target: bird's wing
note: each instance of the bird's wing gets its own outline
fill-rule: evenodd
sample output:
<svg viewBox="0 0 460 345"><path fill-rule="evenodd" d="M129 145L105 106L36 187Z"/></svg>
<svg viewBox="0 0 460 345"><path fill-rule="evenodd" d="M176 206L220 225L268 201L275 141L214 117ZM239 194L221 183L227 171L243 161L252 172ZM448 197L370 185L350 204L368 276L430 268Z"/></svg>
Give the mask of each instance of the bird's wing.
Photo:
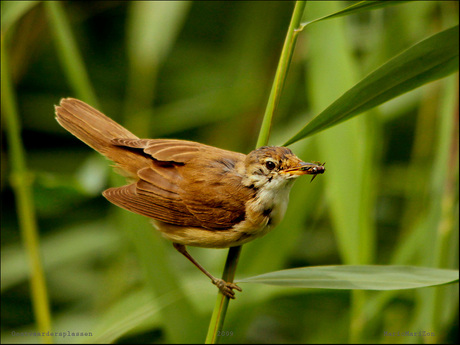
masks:
<svg viewBox="0 0 460 345"><path fill-rule="evenodd" d="M175 225L200 227L213 230L228 229L245 218L245 207L246 193L253 193L240 185L241 176L236 175L234 167L237 162L245 158L244 154L223 150L195 142L169 139L113 139L112 144L133 149L139 149L153 158L151 165L138 171L139 182L131 185L107 190L104 195L107 199L116 205L142 215Z"/></svg>
<svg viewBox="0 0 460 345"><path fill-rule="evenodd" d="M255 196L255 191L242 185L241 181L242 177L235 166L243 159L245 155L239 156L230 151L229 154L223 153L217 158L195 160L193 166L186 164L179 168L183 179L179 184L181 192L180 193L182 199L191 213L202 222L204 227L218 230L221 229L227 229L244 220L246 216L246 201ZM185 181L193 181L192 185Z"/></svg>
<svg viewBox="0 0 460 345"><path fill-rule="evenodd" d="M173 201L173 198L163 198L156 194L157 191L154 186L141 180L130 185L108 189L102 193L109 201L118 206L132 212L158 220L167 223L181 226L202 227L201 222L188 211L183 202L179 200ZM161 195L165 191L160 191Z"/></svg>
<svg viewBox="0 0 460 345"><path fill-rule="evenodd" d="M112 139L112 143L115 145L135 149L141 149L147 155L151 156L154 160L164 162L186 163L203 155L209 154L211 151L218 155L221 152L231 152L196 142L183 140L169 139L130 139L118 138L116 139Z"/></svg>

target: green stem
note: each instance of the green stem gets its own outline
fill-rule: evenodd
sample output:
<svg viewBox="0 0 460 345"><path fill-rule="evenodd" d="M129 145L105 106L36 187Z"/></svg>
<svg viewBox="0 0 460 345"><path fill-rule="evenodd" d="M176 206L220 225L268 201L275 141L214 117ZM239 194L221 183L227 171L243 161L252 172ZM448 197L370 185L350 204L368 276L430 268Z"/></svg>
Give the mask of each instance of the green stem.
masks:
<svg viewBox="0 0 460 345"><path fill-rule="evenodd" d="M283 87L286 79L287 73L294 50L298 31L300 27L303 14L306 5L306 1L296 1L295 7L293 13L284 44L272 87L268 102L264 116L256 147L260 147L268 144L273 115L277 108Z"/></svg>
<svg viewBox="0 0 460 345"><path fill-rule="evenodd" d="M10 180L15 196L19 225L24 246L28 256L30 273L31 295L32 305L38 329L41 333L51 331L51 319L46 284L39 249L39 238L32 194L32 185L33 181L31 175L26 166L25 151L21 141L21 128L17 108L17 104L12 84L8 62L8 55L5 48L5 39L2 35L1 44L1 101L2 115L4 116L11 170ZM42 343L52 343L52 338L45 335L42 339Z"/></svg>
<svg viewBox="0 0 460 345"><path fill-rule="evenodd" d="M225 296L219 291L215 306L208 331L205 343L208 344L215 344L220 331L222 331L224 321L229 302L229 298ZM236 247L231 247L228 254L222 278L225 281L229 282L233 282L239 257L242 247L241 245Z"/></svg>
<svg viewBox="0 0 460 345"><path fill-rule="evenodd" d="M273 115L278 105L279 101L293 53L298 31L306 4L306 1L296 1L291 20L283 47L266 109L260 131L256 147L267 145L269 137ZM217 342L219 334L222 330L229 302L229 298L219 292L209 327L206 339L206 344L213 344ZM230 247L222 279L227 282L233 282L238 260L242 246Z"/></svg>

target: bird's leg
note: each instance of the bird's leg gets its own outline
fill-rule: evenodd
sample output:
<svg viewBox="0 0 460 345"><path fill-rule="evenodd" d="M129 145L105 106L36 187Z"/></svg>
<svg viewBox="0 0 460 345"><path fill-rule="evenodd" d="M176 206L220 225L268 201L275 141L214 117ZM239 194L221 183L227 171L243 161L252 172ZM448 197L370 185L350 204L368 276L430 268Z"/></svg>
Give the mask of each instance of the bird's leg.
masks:
<svg viewBox="0 0 460 345"><path fill-rule="evenodd" d="M224 280L216 278L212 275L193 258L187 251L185 245L180 244L176 243L173 243L174 248L177 250L193 263L195 266L211 279L212 283L217 286L224 295L230 298L235 299L235 293L233 289L240 291L242 291L242 289L234 283L226 282Z"/></svg>

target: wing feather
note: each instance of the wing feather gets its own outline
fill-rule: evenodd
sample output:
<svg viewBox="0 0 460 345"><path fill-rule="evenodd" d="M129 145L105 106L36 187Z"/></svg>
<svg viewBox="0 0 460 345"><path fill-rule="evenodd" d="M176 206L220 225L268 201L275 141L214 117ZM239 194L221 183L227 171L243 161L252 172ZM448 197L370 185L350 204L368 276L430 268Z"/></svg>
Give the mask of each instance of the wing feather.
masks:
<svg viewBox="0 0 460 345"><path fill-rule="evenodd" d="M172 198L170 199L176 200L180 199L179 192L180 194L180 189L178 183L181 178L174 166L168 167L157 167L155 166L151 168L145 168L138 171L138 175L141 180L146 181L143 183L157 188L159 194L167 198ZM148 189L148 187L144 185L144 189Z"/></svg>
<svg viewBox="0 0 460 345"><path fill-rule="evenodd" d="M118 138L111 141L114 145L127 147L137 149L143 149L144 153L149 155L156 160L160 161L181 163L185 163L198 156L199 152L205 148L209 148L210 146L191 141L171 139L130 139Z"/></svg>
<svg viewBox="0 0 460 345"><path fill-rule="evenodd" d="M201 227L201 222L196 219L187 209L185 206L180 210L177 204L173 207L161 197L153 196L149 192L145 193L140 189L137 188L137 183L135 183L130 185L108 189L102 193L109 201L118 206L132 212L158 220L171 224L182 226Z"/></svg>

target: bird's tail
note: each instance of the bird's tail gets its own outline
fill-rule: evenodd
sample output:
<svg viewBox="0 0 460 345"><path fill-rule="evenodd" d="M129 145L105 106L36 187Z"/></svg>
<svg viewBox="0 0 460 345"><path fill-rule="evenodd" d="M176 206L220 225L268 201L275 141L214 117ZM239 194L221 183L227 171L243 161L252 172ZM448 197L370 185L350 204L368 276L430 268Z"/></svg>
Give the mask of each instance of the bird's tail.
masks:
<svg viewBox="0 0 460 345"><path fill-rule="evenodd" d="M130 176L135 177L137 171L141 168L146 166L148 159L141 150L130 150L124 147L118 146L113 143L112 139L140 139L123 127L97 110L82 101L72 98L66 98L61 100L60 105L55 107L56 119L60 125L78 138L97 151L116 163L122 169L124 174Z"/></svg>

